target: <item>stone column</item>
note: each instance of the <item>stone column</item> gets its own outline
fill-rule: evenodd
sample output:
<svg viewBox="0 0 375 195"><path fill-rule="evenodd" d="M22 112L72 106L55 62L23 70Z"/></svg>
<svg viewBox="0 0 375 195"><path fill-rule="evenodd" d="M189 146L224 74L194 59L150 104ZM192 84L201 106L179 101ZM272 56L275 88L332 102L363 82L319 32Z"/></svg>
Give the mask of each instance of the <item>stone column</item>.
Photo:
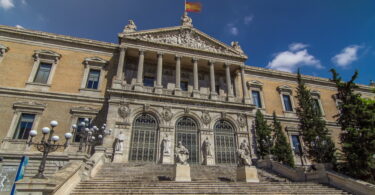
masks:
<svg viewBox="0 0 375 195"><path fill-rule="evenodd" d="M137 77L136 81L135 90L140 91L144 90L143 89L143 74L144 58L144 50L139 50L139 59L138 66Z"/></svg>
<svg viewBox="0 0 375 195"><path fill-rule="evenodd" d="M120 53L118 65L117 69L117 73L116 76L117 80L123 80L123 78L126 83L124 72L124 63L125 59L126 47L122 46L120 46Z"/></svg>
<svg viewBox="0 0 375 195"><path fill-rule="evenodd" d="M163 53L157 53L157 60L158 58L157 65L157 76L155 89L155 93L161 94L162 92L162 87L163 89L162 82L162 76L163 60Z"/></svg>
<svg viewBox="0 0 375 195"><path fill-rule="evenodd" d="M245 75L244 71L245 65L241 65L240 69L241 71L241 78L242 84L243 98L243 102L246 104L250 104L251 102L250 103L250 98L246 84Z"/></svg>
<svg viewBox="0 0 375 195"><path fill-rule="evenodd" d="M181 95L181 56L176 55L175 57L176 63L175 77L176 79L175 83L175 87L174 94L177 95Z"/></svg>
<svg viewBox="0 0 375 195"><path fill-rule="evenodd" d="M214 64L214 62L213 61L209 61L210 75L210 87L211 85L210 97L211 99L216 100L217 98L217 93L215 87L216 89L215 79Z"/></svg>
<svg viewBox="0 0 375 195"><path fill-rule="evenodd" d="M199 88L198 72L198 59L194 58L192 59L193 63L193 67L194 81L193 93L193 97L197 97L198 98L200 97Z"/></svg>
<svg viewBox="0 0 375 195"><path fill-rule="evenodd" d="M227 100L231 102L235 101L234 100L234 97L232 87L231 78L230 69L230 65L226 63L223 65L225 66L226 76L227 92Z"/></svg>

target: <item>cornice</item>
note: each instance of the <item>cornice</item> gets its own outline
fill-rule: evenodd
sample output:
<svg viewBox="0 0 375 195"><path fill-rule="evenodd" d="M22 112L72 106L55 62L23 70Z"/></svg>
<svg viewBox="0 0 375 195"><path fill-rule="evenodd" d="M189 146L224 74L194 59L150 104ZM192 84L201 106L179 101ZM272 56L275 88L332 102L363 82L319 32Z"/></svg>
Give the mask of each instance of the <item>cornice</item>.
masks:
<svg viewBox="0 0 375 195"><path fill-rule="evenodd" d="M26 29L22 29L14 27L2 25L0 25L0 35L8 33L15 35L17 35L23 37L30 37L39 38L43 40L49 40L53 41L66 43L73 44L79 47L80 45L83 46L95 47L109 50L108 49L116 51L116 50L119 46L118 44L106 42L99 41L88 39L69 36L56 34L33 30Z"/></svg>
<svg viewBox="0 0 375 195"><path fill-rule="evenodd" d="M298 74L281 71L264 68L251 66L250 65L246 65L245 67L245 71L249 74L254 74L263 75L269 77L276 77L297 82L297 75ZM308 75L301 75L305 82L309 84L315 84L332 87L335 87L335 84L331 82L328 78L310 76ZM361 84L355 84L360 88L356 89L359 91L366 92L371 92L372 88L370 86Z"/></svg>
<svg viewBox="0 0 375 195"><path fill-rule="evenodd" d="M19 96L26 99L27 98L39 98L45 100L57 100L74 102L87 103L103 104L105 100L105 98L104 97L98 98L87 96L78 95L66 93L48 92L41 92L25 90L26 89L12 88L0 87L0 92L1 96Z"/></svg>

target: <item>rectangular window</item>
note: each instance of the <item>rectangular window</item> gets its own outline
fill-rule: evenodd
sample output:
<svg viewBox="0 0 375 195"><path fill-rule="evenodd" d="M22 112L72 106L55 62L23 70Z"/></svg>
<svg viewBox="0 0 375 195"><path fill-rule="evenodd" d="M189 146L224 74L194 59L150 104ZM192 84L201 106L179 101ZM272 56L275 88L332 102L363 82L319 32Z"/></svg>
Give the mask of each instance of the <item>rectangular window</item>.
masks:
<svg viewBox="0 0 375 195"><path fill-rule="evenodd" d="M313 107L315 111L316 112L318 113L316 114L322 115L322 114L319 101L318 99L313 98Z"/></svg>
<svg viewBox="0 0 375 195"><path fill-rule="evenodd" d="M30 130L33 126L33 125L35 118L35 114L28 114L22 113L17 126L15 133L13 137L13 139L28 139Z"/></svg>
<svg viewBox="0 0 375 195"><path fill-rule="evenodd" d="M47 84L48 79L51 71L52 65L53 64L44 63L40 63L36 75L34 79L34 82L39 83Z"/></svg>
<svg viewBox="0 0 375 195"><path fill-rule="evenodd" d="M154 77L149 77L145 76L143 80L144 86L153 87L154 87L154 79L155 81Z"/></svg>
<svg viewBox="0 0 375 195"><path fill-rule="evenodd" d="M82 126L81 125L82 121L83 123L85 118L80 118L82 117L78 118L77 123L76 122L77 128L75 133L74 131L74 137L73 141L76 142L80 142L80 138L81 138L79 134L81 130L83 130ZM88 117L89 121L89 125L91 120L90 117L89 119Z"/></svg>
<svg viewBox="0 0 375 195"><path fill-rule="evenodd" d="M254 91L250 92L252 93L253 104L256 105L257 108L262 108L262 104L261 100L260 93L259 91Z"/></svg>
<svg viewBox="0 0 375 195"><path fill-rule="evenodd" d="M293 149L295 154L300 156L301 154L302 156L302 150L300 140L298 135L292 135L292 143Z"/></svg>
<svg viewBox="0 0 375 195"><path fill-rule="evenodd" d="M286 95L284 94L282 95L285 108L285 111L293 111L291 100L289 95Z"/></svg>
<svg viewBox="0 0 375 195"><path fill-rule="evenodd" d="M188 91L188 81L181 81L180 85L181 89L181 90L186 91Z"/></svg>
<svg viewBox="0 0 375 195"><path fill-rule="evenodd" d="M100 74L100 70L90 69L87 82L86 88L91 89L98 89Z"/></svg>

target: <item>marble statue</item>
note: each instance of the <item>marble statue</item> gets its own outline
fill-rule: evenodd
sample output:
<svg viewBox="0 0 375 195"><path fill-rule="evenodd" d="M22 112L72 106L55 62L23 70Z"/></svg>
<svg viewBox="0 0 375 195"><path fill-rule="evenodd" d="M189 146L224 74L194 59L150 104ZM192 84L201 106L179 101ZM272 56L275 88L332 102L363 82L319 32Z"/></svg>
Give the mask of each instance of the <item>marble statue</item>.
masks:
<svg viewBox="0 0 375 195"><path fill-rule="evenodd" d="M116 151L122 152L124 149L124 144L125 136L121 131L120 134L116 137L117 141L115 148L115 152Z"/></svg>
<svg viewBox="0 0 375 195"><path fill-rule="evenodd" d="M193 26L192 24L192 20L187 14L187 12L184 12L184 14L181 18L181 22L183 26L187 26L191 27Z"/></svg>
<svg viewBox="0 0 375 195"><path fill-rule="evenodd" d="M204 141L202 145L202 151L204 159L207 159L208 156L212 156L211 151L211 144L208 138L208 136Z"/></svg>
<svg viewBox="0 0 375 195"><path fill-rule="evenodd" d="M126 33L131 32L135 32L137 30L137 26L135 24L133 20L128 20L129 23L126 25L123 31L124 32Z"/></svg>
<svg viewBox="0 0 375 195"><path fill-rule="evenodd" d="M252 165L251 156L251 152L249 146L246 141L247 140L243 140L243 141L240 145L239 149L237 150L238 166L250 166Z"/></svg>
<svg viewBox="0 0 375 195"><path fill-rule="evenodd" d="M184 146L183 146L181 141L179 141L178 144L175 149L175 160L176 164L181 164L185 165L188 164L187 161L189 158L189 153L188 149Z"/></svg>
<svg viewBox="0 0 375 195"><path fill-rule="evenodd" d="M164 156L164 154L169 155L170 153L170 140L167 134L162 140L161 147L161 149Z"/></svg>

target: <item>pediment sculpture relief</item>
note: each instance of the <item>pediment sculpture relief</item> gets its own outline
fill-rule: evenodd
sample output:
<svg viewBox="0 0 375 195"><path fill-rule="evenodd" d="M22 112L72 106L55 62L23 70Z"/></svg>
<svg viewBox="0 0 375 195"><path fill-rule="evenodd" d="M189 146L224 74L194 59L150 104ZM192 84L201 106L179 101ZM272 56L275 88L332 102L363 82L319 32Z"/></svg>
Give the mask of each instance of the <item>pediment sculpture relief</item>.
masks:
<svg viewBox="0 0 375 195"><path fill-rule="evenodd" d="M139 35L135 35L134 39L135 38L141 40L150 42L166 44L179 46L207 51L217 53L232 54L230 55L236 54L223 46L213 44L208 41L203 39L203 38L193 31L188 29L186 29L181 32L182 31L178 31L170 33L147 34ZM237 50L237 52L239 48L236 45Z"/></svg>

